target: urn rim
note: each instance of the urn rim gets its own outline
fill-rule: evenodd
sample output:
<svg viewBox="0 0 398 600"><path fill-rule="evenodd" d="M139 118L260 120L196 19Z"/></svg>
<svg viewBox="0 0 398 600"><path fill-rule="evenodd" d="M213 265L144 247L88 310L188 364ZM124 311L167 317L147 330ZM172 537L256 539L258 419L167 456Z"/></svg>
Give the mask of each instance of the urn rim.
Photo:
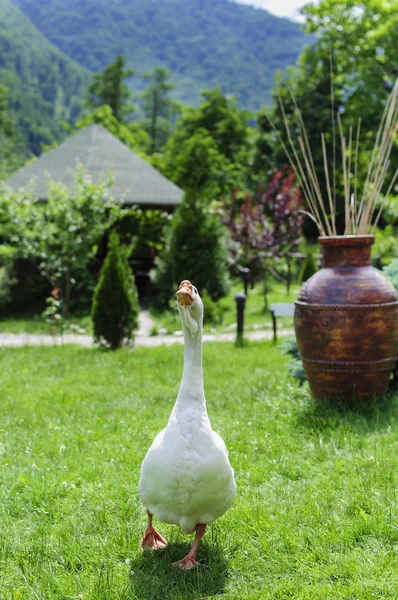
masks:
<svg viewBox="0 0 398 600"><path fill-rule="evenodd" d="M371 234L363 234L359 235L351 235L329 236L319 236L318 239L319 244L323 247L333 246L356 247L364 247L373 245L375 240L375 236Z"/></svg>

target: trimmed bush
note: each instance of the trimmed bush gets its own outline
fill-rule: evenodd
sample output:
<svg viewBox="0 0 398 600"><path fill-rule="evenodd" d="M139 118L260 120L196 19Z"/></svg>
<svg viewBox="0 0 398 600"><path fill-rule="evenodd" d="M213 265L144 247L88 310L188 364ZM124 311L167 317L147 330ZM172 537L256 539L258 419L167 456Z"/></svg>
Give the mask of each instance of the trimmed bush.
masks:
<svg viewBox="0 0 398 600"><path fill-rule="evenodd" d="M385 276L389 279L398 291L398 259L394 259L389 265L383 268L383 272ZM398 359L395 366L393 373L393 378L390 383L390 388L396 390L394 389L398 389Z"/></svg>
<svg viewBox="0 0 398 600"><path fill-rule="evenodd" d="M306 373L298 351L297 342L295 338L290 338L285 340L281 345L281 349L283 354L292 356L288 365L288 369L289 375L293 378L297 380L300 386L304 384L307 379Z"/></svg>
<svg viewBox="0 0 398 600"><path fill-rule="evenodd" d="M203 303L204 309L204 323L208 324L217 325L221 324L223 319L223 310L219 303L213 301L205 289L201 294L201 298Z"/></svg>
<svg viewBox="0 0 398 600"><path fill-rule="evenodd" d="M184 279L189 279L197 287L200 294L206 289L209 296L214 302L228 292L227 247L225 240L225 229L218 218L208 206L195 197L185 197L183 201L175 213L171 224L166 233L165 245L162 254L157 257L152 277L158 292L158 300L161 305L166 306L174 295L179 283Z"/></svg>
<svg viewBox="0 0 398 600"><path fill-rule="evenodd" d="M95 342L113 349L120 347L125 340L129 341L133 339L133 333L138 325L138 313L139 309L137 293L132 272L128 263L128 257L127 248L121 247L118 235L113 231L110 236L107 255L100 273L99 281L94 294L92 308L92 316Z"/></svg>
<svg viewBox="0 0 398 600"><path fill-rule="evenodd" d="M388 266L383 267L383 272L386 277L390 280L397 290L398 292L398 259L393 259Z"/></svg>
<svg viewBox="0 0 398 600"><path fill-rule="evenodd" d="M306 281L315 274L318 270L313 254L309 252L306 257L302 266L301 270L299 274L299 283L301 284Z"/></svg>

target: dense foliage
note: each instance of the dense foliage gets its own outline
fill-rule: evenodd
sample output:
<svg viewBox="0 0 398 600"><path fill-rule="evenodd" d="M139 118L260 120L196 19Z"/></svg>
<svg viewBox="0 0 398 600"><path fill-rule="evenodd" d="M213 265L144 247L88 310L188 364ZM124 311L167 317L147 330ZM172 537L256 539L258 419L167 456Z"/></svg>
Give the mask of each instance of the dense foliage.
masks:
<svg viewBox="0 0 398 600"><path fill-rule="evenodd" d="M107 345L110 349L114 350L121 346L124 341L130 341L133 337L133 333L138 325L138 298L133 276L128 262L126 248L120 246L119 236L113 230L109 238L107 257L101 270L99 281L95 291L93 299L92 314L94 337L98 343Z"/></svg>
<svg viewBox="0 0 398 600"><path fill-rule="evenodd" d="M216 300L226 294L228 287L228 279L226 257L225 234L216 214L197 197L188 195L183 201L174 215L171 223L166 232L164 248L162 254L157 257L155 270L153 276L159 295L159 302L166 306L174 296L180 282L185 279L191 280L202 294L205 289L211 299Z"/></svg>
<svg viewBox="0 0 398 600"><path fill-rule="evenodd" d="M84 93L89 80L87 71L56 48L36 28L27 17L22 14L12 0L2 0L0 4L0 83L9 88L9 102L11 114L15 122L16 131L25 143L24 154L25 158L31 152L39 155L42 144L49 144L61 138L63 133L61 121L74 121L80 110Z"/></svg>
<svg viewBox="0 0 398 600"><path fill-rule="evenodd" d="M49 182L48 197L46 204L39 203L28 191L14 192L6 188L0 194L0 258L7 267L18 258L26 259L33 263L52 288L60 288L65 314L68 312L72 291L75 286L84 286L89 279L87 271L88 264L94 257L105 231L125 212L120 206L107 198L107 191L111 182L106 180L98 184L94 184L82 173L78 173L76 184L68 188L56 182Z"/></svg>
<svg viewBox="0 0 398 600"><path fill-rule="evenodd" d="M202 89L220 85L225 93L236 95L241 105L250 110L256 109L269 99L275 71L294 64L308 38L297 24L251 7L224 0L129 0L123 2L110 2L106 0L48 0L44 3L38 0L16 0L19 7L41 32L63 52L93 72L99 72L119 54L124 55L128 64L140 77L160 65L172 71L176 97L188 104L197 104ZM144 83L137 78L137 88Z"/></svg>

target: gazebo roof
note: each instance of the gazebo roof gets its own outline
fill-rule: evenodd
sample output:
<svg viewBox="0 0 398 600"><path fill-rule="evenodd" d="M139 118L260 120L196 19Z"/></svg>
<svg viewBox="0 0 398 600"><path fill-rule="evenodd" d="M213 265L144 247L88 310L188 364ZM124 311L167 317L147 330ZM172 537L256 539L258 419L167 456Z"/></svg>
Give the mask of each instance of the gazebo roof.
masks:
<svg viewBox="0 0 398 600"><path fill-rule="evenodd" d="M183 191L143 159L138 156L105 128L97 124L92 124L74 133L56 148L45 153L36 160L22 168L10 177L7 182L12 188L26 187L32 182L34 194L41 200L47 199L48 178L69 185L74 183L76 167L80 163L92 177L94 182L109 174L114 177L114 184L110 190L112 197L125 203L143 206L155 206L169 208L177 206L182 199Z"/></svg>

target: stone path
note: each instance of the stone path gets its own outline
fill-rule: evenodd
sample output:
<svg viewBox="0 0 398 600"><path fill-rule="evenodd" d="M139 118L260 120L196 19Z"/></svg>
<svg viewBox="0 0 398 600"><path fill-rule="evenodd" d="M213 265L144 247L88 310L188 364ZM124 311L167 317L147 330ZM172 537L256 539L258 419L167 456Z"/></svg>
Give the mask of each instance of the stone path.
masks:
<svg viewBox="0 0 398 600"><path fill-rule="evenodd" d="M0 347L41 346L49 346L67 344L74 344L82 346L89 347L93 345L93 340L91 336L67 333L62 336L56 336L36 334L22 334L0 333ZM148 311L140 311L139 320L139 327L136 334L135 341L135 346L154 347L179 343L183 343L183 339L182 332L177 332L173 335L164 335L150 336L150 332L154 324ZM210 342L234 342L236 338L236 332L232 331L227 333L219 333L203 334L203 340L205 343ZM247 331L244 337L250 340L268 340L272 339L273 335L272 331L268 330ZM290 336L294 334L292 329L282 329L278 331L278 337Z"/></svg>

